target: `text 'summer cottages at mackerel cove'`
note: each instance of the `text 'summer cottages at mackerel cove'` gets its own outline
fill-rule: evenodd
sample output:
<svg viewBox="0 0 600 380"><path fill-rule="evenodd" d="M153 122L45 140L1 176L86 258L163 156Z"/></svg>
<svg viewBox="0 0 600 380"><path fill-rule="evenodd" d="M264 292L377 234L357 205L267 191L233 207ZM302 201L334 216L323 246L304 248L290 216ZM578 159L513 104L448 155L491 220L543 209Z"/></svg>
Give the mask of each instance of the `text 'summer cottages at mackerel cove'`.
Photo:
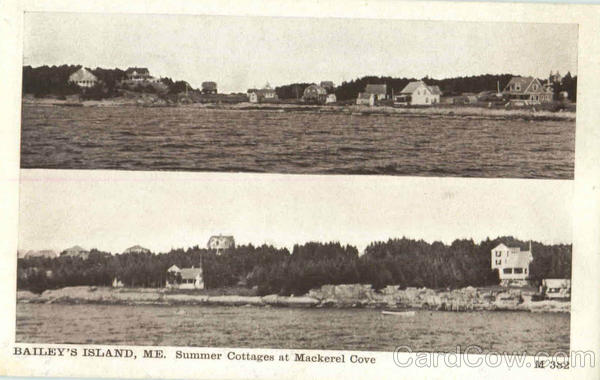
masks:
<svg viewBox="0 0 600 380"><path fill-rule="evenodd" d="M17 284L16 342L23 343L159 346L178 346L174 359L275 361L276 357L243 350L252 348L390 351L404 344L415 351L450 352L476 342L482 351L569 352L570 344L572 193L577 99L577 24L556 24L435 22L244 17L101 14L60 14L26 13L22 98L20 215ZM335 353L292 353L286 362L376 364L373 354ZM86 57L73 47L100 45L99 37L113 45ZM447 64L436 65L430 51L445 51ZM130 354L126 351L81 351L91 356ZM223 354L207 352L205 347L239 347ZM131 38L140 29L154 49ZM226 27L237 31L235 40L221 29ZM192 65L182 64L181 57L194 57ZM361 54L347 55L349 46ZM50 42L46 30L56 30ZM429 36L425 50L421 36Z"/></svg>

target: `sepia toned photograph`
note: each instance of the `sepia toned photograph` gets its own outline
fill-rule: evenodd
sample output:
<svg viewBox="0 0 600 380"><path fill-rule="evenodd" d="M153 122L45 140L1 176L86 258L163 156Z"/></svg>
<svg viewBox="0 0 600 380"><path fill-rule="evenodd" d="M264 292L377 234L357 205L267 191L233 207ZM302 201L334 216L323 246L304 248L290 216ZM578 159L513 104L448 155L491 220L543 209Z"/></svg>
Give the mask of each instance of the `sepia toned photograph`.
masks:
<svg viewBox="0 0 600 380"><path fill-rule="evenodd" d="M577 24L488 23L110 14L26 13L23 66L20 203L16 342L391 351L406 343L416 351L445 352L475 344L483 351L568 352L570 341L572 190L574 171L577 68ZM447 181L442 177L494 177L490 179Z"/></svg>
<svg viewBox="0 0 600 380"><path fill-rule="evenodd" d="M454 352L475 345L483 352L568 353L570 340L571 216L572 189L569 181L465 180L461 183L446 179L351 176L299 176L164 172L159 179L152 172L37 170L22 172L20 214L16 341L27 343L100 344L193 347L228 347L376 351L393 352L398 346L409 345L413 351Z"/></svg>
<svg viewBox="0 0 600 380"><path fill-rule="evenodd" d="M388 175L574 179L575 121L577 98L577 24L424 21L163 15L52 13L25 13L22 99L21 168L99 169Z"/></svg>

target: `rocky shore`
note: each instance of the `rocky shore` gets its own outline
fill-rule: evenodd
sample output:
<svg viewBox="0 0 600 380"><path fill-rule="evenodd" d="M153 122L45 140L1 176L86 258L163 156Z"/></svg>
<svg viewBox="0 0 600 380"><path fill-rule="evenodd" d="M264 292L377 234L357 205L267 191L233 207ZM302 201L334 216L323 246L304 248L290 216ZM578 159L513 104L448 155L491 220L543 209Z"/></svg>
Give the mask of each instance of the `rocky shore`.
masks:
<svg viewBox="0 0 600 380"><path fill-rule="evenodd" d="M373 115L433 118L450 117L474 119L500 119L551 120L574 121L576 117L576 112L554 112L525 108L511 109L448 105L437 107L425 107L413 108L385 106L374 107L355 105L309 105L298 103L269 103L261 104L245 102L237 103L193 103L189 101L172 101L163 99L153 94L141 94L134 96L113 98L102 100L88 100L82 101L42 98L38 99L29 97L22 100L24 104L43 106L70 106L103 107L137 106L142 107L171 107L251 111L274 112L301 112L347 114L354 116L368 116Z"/></svg>
<svg viewBox="0 0 600 380"><path fill-rule="evenodd" d="M140 305L200 305L286 307L322 308L326 307L341 308L368 308L393 310L418 309L465 312L463 311L500 310L541 312L570 312L570 301L533 301L534 293L518 289L481 289L470 287L459 289L442 291L423 288L413 288L399 289L395 286L388 286L376 292L370 285L350 284L348 285L326 285L310 291L307 295L286 297L277 295L257 296L240 296L234 295L212 296L191 293L187 294L173 292L163 289L135 289L79 286L45 291L39 295L28 291L17 291L17 303L41 303L82 304L86 303Z"/></svg>

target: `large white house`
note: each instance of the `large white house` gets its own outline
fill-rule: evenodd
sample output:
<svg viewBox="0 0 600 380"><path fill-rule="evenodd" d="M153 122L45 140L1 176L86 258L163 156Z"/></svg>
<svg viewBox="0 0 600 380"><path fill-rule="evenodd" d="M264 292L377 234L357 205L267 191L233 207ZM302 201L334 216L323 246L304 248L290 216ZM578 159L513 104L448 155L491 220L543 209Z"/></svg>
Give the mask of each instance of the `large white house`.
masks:
<svg viewBox="0 0 600 380"><path fill-rule="evenodd" d="M491 251L491 269L498 269L499 277L500 281L513 280L523 281L529 279L529 268L530 264L533 260L533 256L531 250L531 242L528 251L523 251L518 247L509 247L501 243Z"/></svg>
<svg viewBox="0 0 600 380"><path fill-rule="evenodd" d="M403 90L398 94L394 96L394 105L425 105L429 106L440 102L441 91L438 86L428 86L422 81L414 81L405 86Z"/></svg>
<svg viewBox="0 0 600 380"><path fill-rule="evenodd" d="M235 248L235 241L233 236L215 235L216 236L211 236L207 244L207 248L210 250L216 250L217 254L220 254L224 250L231 249Z"/></svg>

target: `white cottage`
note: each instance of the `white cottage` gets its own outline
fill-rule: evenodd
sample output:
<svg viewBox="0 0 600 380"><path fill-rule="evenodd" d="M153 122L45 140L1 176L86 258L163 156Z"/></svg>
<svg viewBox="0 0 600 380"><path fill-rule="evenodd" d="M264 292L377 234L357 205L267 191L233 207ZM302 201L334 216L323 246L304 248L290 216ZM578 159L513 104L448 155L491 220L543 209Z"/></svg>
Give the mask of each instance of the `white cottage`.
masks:
<svg viewBox="0 0 600 380"><path fill-rule="evenodd" d="M571 295L571 279L543 279L542 282L541 289L540 289L545 298L550 299L570 299Z"/></svg>
<svg viewBox="0 0 600 380"><path fill-rule="evenodd" d="M359 105L363 105L374 106L375 104L375 96L374 94L364 93L359 93L356 100L356 104Z"/></svg>
<svg viewBox="0 0 600 380"><path fill-rule="evenodd" d="M501 243L491 251L491 269L498 269L500 282L515 281L526 281L529 277L529 268L530 264L533 260L533 256L531 250L531 242L528 251L523 251L518 247L509 247Z"/></svg>
<svg viewBox="0 0 600 380"><path fill-rule="evenodd" d="M375 97L375 101L378 101L387 99L387 85L385 84L367 84L364 92L367 94L371 94Z"/></svg>
<svg viewBox="0 0 600 380"><path fill-rule="evenodd" d="M69 77L69 83L75 83L78 87L88 88L92 87L97 84L98 80L97 77L88 70L82 67L73 73Z"/></svg>
<svg viewBox="0 0 600 380"><path fill-rule="evenodd" d="M203 272L202 267L180 268L173 264L167 271L166 288L191 289L204 289Z"/></svg>
<svg viewBox="0 0 600 380"><path fill-rule="evenodd" d="M394 104L407 106L412 105L423 105L430 106L439 103L440 101L441 92L438 86L428 86L422 81L416 81L408 83L400 93L394 96Z"/></svg>

